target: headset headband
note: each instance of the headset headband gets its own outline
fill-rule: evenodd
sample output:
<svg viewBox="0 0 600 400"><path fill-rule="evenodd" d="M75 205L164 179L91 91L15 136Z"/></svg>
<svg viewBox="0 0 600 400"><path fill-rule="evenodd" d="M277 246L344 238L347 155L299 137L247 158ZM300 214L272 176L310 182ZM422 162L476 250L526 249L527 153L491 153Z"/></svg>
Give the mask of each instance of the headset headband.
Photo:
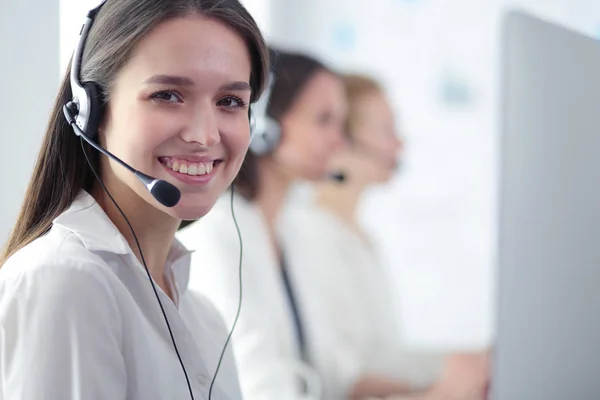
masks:
<svg viewBox="0 0 600 400"><path fill-rule="evenodd" d="M81 67L84 49L88 34L99 10L107 0L102 0L98 6L88 12L85 20L80 32L79 40L72 59L70 75L70 80L73 97L72 101L78 106L78 111L75 120L80 129L88 134L88 128L90 120L91 104L91 100L84 86L81 82Z"/></svg>

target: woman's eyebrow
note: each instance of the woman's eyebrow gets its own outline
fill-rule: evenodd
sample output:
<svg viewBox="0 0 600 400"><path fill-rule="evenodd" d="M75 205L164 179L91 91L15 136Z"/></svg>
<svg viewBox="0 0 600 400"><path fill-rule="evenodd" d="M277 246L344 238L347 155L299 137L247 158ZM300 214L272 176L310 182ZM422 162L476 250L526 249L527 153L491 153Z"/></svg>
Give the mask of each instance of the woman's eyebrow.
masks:
<svg viewBox="0 0 600 400"><path fill-rule="evenodd" d="M222 85L219 89L222 91L251 91L251 87L248 82L240 81L235 81L237 82L233 82Z"/></svg>
<svg viewBox="0 0 600 400"><path fill-rule="evenodd" d="M143 81L148 84L160 84L180 86L190 86L194 85L194 81L190 78L182 76L168 75L155 75Z"/></svg>
<svg viewBox="0 0 600 400"><path fill-rule="evenodd" d="M162 75L155 75L145 80L144 83L151 84L159 84L181 86L193 86L194 82L191 78L182 76L168 75L160 74ZM219 87L219 91L251 91L251 87L249 83L244 81L233 81L225 84Z"/></svg>

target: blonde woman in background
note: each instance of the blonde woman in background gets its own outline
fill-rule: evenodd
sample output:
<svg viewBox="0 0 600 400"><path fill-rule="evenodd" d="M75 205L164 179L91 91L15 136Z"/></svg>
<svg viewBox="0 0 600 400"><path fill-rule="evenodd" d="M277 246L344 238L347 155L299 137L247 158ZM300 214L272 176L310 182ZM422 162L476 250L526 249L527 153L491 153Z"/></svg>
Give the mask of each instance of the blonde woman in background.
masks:
<svg viewBox="0 0 600 400"><path fill-rule="evenodd" d="M377 82L366 76L350 75L344 78L349 106L349 117L347 125L347 146L333 156L333 170L344 171L345 182L325 182L317 187L313 204L306 207L290 207L286 220L294 231L303 262L293 273L297 291L305 301L306 320L319 334L314 338L309 359L322 377L326 398L331 400L344 399L382 398L394 395L408 395L408 399L479 399L485 375L485 363L481 356L461 355L452 356L444 365L442 356L409 354L401 347L400 333L395 320L394 300L388 284L389 280L369 238L357 221L358 206L365 190L374 185L387 183L397 170L403 143L396 131L393 112L384 92Z"/></svg>

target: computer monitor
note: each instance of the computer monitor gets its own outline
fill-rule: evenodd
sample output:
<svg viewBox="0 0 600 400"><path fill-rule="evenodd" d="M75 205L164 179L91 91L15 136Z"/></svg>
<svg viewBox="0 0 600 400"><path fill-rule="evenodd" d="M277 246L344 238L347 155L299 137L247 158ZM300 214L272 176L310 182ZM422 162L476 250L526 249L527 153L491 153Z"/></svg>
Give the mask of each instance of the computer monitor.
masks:
<svg viewBox="0 0 600 400"><path fill-rule="evenodd" d="M506 15L503 26L502 109L498 267L498 316L496 322L497 334L492 365L492 400L600 400L600 43L593 39L518 11Z"/></svg>

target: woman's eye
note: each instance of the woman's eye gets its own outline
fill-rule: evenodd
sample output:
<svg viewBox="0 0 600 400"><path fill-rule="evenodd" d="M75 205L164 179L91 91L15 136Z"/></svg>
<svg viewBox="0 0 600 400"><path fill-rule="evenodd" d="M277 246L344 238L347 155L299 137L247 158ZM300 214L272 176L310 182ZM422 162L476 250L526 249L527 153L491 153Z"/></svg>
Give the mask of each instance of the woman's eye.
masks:
<svg viewBox="0 0 600 400"><path fill-rule="evenodd" d="M152 99L167 102L181 102L182 100L180 95L175 92L171 91L159 91L161 92L157 92L152 95Z"/></svg>
<svg viewBox="0 0 600 400"><path fill-rule="evenodd" d="M227 108L241 108L246 106L245 102L239 98L233 96L229 96L222 99L218 102L218 105Z"/></svg>

